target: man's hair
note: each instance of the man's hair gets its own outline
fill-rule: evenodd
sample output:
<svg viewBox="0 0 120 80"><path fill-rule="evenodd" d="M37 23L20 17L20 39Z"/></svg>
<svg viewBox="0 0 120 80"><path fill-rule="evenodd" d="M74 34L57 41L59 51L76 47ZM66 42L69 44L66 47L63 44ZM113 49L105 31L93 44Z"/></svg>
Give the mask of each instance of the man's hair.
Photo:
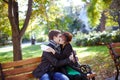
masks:
<svg viewBox="0 0 120 80"><path fill-rule="evenodd" d="M49 39L49 40L53 40L53 37L56 36L57 37L59 33L60 35L61 31L57 30L51 30L48 35Z"/></svg>

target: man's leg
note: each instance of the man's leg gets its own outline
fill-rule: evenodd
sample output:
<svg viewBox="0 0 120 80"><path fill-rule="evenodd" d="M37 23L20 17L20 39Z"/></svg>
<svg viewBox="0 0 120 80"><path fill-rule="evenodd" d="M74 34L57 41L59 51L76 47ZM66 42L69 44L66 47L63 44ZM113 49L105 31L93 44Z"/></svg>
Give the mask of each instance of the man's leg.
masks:
<svg viewBox="0 0 120 80"><path fill-rule="evenodd" d="M49 76L46 72L40 79L41 80L50 80Z"/></svg>
<svg viewBox="0 0 120 80"><path fill-rule="evenodd" d="M53 79L56 80L69 80L69 78L64 74L59 72L55 72L53 76Z"/></svg>

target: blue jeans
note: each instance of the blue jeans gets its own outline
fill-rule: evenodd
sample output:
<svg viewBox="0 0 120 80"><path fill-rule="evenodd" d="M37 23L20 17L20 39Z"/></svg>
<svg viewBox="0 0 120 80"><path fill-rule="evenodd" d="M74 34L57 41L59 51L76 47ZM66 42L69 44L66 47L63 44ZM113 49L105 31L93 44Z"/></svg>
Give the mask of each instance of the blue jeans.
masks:
<svg viewBox="0 0 120 80"><path fill-rule="evenodd" d="M50 80L49 76L46 72L40 79L41 80Z"/></svg>
<svg viewBox="0 0 120 80"><path fill-rule="evenodd" d="M69 78L64 74L59 72L55 72L53 76L53 79L56 80L69 80Z"/></svg>

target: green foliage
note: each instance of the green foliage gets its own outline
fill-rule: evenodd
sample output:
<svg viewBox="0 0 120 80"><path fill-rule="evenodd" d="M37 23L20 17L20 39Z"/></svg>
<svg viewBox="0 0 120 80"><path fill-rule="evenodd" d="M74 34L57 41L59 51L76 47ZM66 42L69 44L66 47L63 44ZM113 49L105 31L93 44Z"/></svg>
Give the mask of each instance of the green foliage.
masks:
<svg viewBox="0 0 120 80"><path fill-rule="evenodd" d="M9 21L7 15L8 13L7 8L8 8L7 4L4 4L6 3L2 1L4 0L1 0L0 3L0 32L5 33L3 34L11 35L11 31L9 30L11 30Z"/></svg>
<svg viewBox="0 0 120 80"><path fill-rule="evenodd" d="M96 26L100 23L99 20L101 16L101 13L104 11L109 9L109 6L111 2L111 0L91 0L88 5L88 15L90 23L94 28ZM85 0L85 1L86 1L87 0Z"/></svg>
<svg viewBox="0 0 120 80"><path fill-rule="evenodd" d="M104 32L106 31L102 32L92 32L86 35L86 34L79 33L75 36L76 40L75 44L78 46L91 46L105 44L112 42L120 42L120 39L119 36L120 38L120 34L119 30L117 31L113 31L109 33L110 32Z"/></svg>
<svg viewBox="0 0 120 80"><path fill-rule="evenodd" d="M22 38L22 42L24 43L30 41L30 39L29 34L24 34Z"/></svg>
<svg viewBox="0 0 120 80"><path fill-rule="evenodd" d="M37 37L36 41L39 42L43 42L48 41L48 37L47 39L48 36L46 35L42 35L38 37Z"/></svg>
<svg viewBox="0 0 120 80"><path fill-rule="evenodd" d="M112 0L112 2L110 6L110 14L112 17L113 21L117 22L119 26L119 30L120 28L120 1L118 0Z"/></svg>
<svg viewBox="0 0 120 80"><path fill-rule="evenodd" d="M73 30L79 31L81 27L82 26L84 26L82 24L84 23L80 20L76 19L71 21L73 22L69 24L71 25L68 26L70 32L73 33L75 31ZM72 19L74 18L72 17L71 17Z"/></svg>

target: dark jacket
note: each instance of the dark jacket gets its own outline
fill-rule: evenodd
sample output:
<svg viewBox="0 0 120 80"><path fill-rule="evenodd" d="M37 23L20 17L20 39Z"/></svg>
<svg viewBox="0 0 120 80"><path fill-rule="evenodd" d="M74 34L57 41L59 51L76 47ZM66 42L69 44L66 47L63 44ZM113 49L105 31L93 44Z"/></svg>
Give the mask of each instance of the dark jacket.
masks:
<svg viewBox="0 0 120 80"><path fill-rule="evenodd" d="M51 72L49 73L51 73L57 70L56 68L63 66L70 63L71 61L70 62L69 58L67 58L59 60L56 58L58 58L58 54L59 55L59 59L63 57L61 56L60 55L61 54L55 53L55 55L49 52L47 52L43 51L42 58L41 62L38 66L33 72L33 74L36 78L40 78L43 74ZM54 49L55 47L53 45L49 44L47 45L51 47Z"/></svg>
<svg viewBox="0 0 120 80"><path fill-rule="evenodd" d="M61 68L62 72L63 73L67 75L70 79L71 80L88 80L86 76L87 75L84 75L81 71L79 67L80 67L80 66L77 60L75 60L75 63L72 62L67 65L66 65ZM67 58L72 54L70 53L74 54L74 58L76 59L75 55L77 54L74 52L70 43L69 43L67 44L66 44L62 50L62 54L63 56L64 54L63 59L66 58ZM77 75L73 76L69 75L68 74L65 67L68 66L74 69L75 70L79 71L81 75Z"/></svg>

